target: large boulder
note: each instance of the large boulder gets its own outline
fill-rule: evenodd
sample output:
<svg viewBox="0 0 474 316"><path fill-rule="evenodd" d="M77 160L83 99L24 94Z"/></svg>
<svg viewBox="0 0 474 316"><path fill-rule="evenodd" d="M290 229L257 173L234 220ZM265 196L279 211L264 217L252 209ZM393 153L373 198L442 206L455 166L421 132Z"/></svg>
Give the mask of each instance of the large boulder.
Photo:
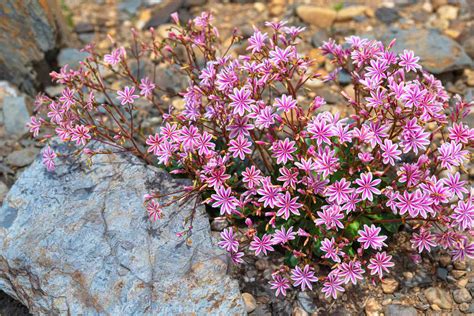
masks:
<svg viewBox="0 0 474 316"><path fill-rule="evenodd" d="M8 0L1 0L0 7L0 79L8 80L30 94L34 94L38 83L45 83L50 80L48 74L50 69L47 59L53 59L60 44L71 43L71 36L66 27L57 0L28 1Z"/></svg>
<svg viewBox="0 0 474 316"><path fill-rule="evenodd" d="M384 43L388 44L392 39L397 39L392 51L400 53L405 49L413 50L416 55L420 57L420 62L427 71L436 74L467 68L471 68L473 65L471 58L467 55L462 46L447 36L440 34L437 30L431 29L428 30L415 28L404 30L396 28L392 28L378 36Z"/></svg>
<svg viewBox="0 0 474 316"><path fill-rule="evenodd" d="M111 154L94 156L90 168L84 159L61 158L55 172L47 172L38 158L20 177L8 194L0 211L0 289L26 305L33 314L108 315L152 314L157 315L195 314L202 315L240 315L246 313L236 281L227 276L227 258L214 244L211 237L208 219L202 206L196 208L191 236L186 240L176 236L177 232L182 231L185 218L191 215L194 201L181 205L174 204L164 209L165 217L155 223L149 222L141 200L145 193L155 190L164 194L176 191L189 184L187 180L172 179L166 172L144 165L134 157Z"/></svg>

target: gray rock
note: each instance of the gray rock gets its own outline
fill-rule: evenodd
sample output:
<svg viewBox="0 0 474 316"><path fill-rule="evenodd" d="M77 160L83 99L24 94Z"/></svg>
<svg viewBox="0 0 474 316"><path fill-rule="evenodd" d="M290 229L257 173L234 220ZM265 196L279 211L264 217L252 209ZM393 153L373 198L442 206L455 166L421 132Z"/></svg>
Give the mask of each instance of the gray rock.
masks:
<svg viewBox="0 0 474 316"><path fill-rule="evenodd" d="M156 27L162 24L166 23L170 21L170 16L173 12L177 12L181 7L182 6L184 1L182 0L173 0L161 5L153 12L152 16L149 21L145 24L144 29L148 29L151 27Z"/></svg>
<svg viewBox="0 0 474 316"><path fill-rule="evenodd" d="M58 58L58 64L62 67L66 65L67 64L71 68L76 68L80 66L79 62L84 60L90 55L86 52L81 52L80 50L73 48L65 48L60 51Z"/></svg>
<svg viewBox="0 0 474 316"><path fill-rule="evenodd" d="M6 133L13 136L21 136L27 133L28 129L26 125L30 118L26 103L26 97L23 95L19 96L5 96L3 100L3 119Z"/></svg>
<svg viewBox="0 0 474 316"><path fill-rule="evenodd" d="M9 190L6 184L1 181L0 182L0 204L2 203Z"/></svg>
<svg viewBox="0 0 474 316"><path fill-rule="evenodd" d="M445 72L463 69L467 67L472 67L472 60L465 52L462 46L448 37L441 34L437 30L412 29L404 30L392 28L379 37L383 42L387 43L396 38L397 40L392 50L400 54L405 49L409 49L414 51L416 55L420 57L420 63L430 72L437 74Z"/></svg>
<svg viewBox="0 0 474 316"><path fill-rule="evenodd" d="M453 305L450 293L443 289L434 287L430 287L432 288L425 289L423 293L424 293L427 300L431 305L435 304L441 308L444 309L451 309L452 305Z"/></svg>
<svg viewBox="0 0 474 316"><path fill-rule="evenodd" d="M345 70L341 70L338 74L338 80L341 84L346 85L351 83L352 82L352 78L350 74L346 71Z"/></svg>
<svg viewBox="0 0 474 316"><path fill-rule="evenodd" d="M246 312L249 313L253 312L256 309L257 305L256 300L251 293L242 293L242 298L244 302L246 308Z"/></svg>
<svg viewBox="0 0 474 316"><path fill-rule="evenodd" d="M472 58L474 58L474 37L470 36L472 37L468 37L465 41L463 41L462 45L467 54Z"/></svg>
<svg viewBox="0 0 474 316"><path fill-rule="evenodd" d="M78 34L78 36L79 40L83 43L88 44L93 41L94 41L95 37L95 34L93 33L80 33L82 34Z"/></svg>
<svg viewBox="0 0 474 316"><path fill-rule="evenodd" d="M3 108L3 101L6 96L11 96L15 97L19 95L19 93L16 88L7 81L0 81L0 125L4 125Z"/></svg>
<svg viewBox="0 0 474 316"><path fill-rule="evenodd" d="M329 36L326 30L322 29L314 33L312 37L311 38L311 43L313 46L314 47L318 48L323 45L323 42L328 40L329 38Z"/></svg>
<svg viewBox="0 0 474 316"><path fill-rule="evenodd" d="M474 303L472 303L470 304L468 309L463 312L467 313L474 313Z"/></svg>
<svg viewBox="0 0 474 316"><path fill-rule="evenodd" d="M61 95L62 91L64 90L65 86L61 85L55 85L53 86L49 86L44 89L46 94L51 97L55 97Z"/></svg>
<svg viewBox="0 0 474 316"><path fill-rule="evenodd" d="M303 309L310 314L316 312L318 308L315 301L313 297L312 297L306 292L299 292L297 295L297 299Z"/></svg>
<svg viewBox="0 0 474 316"><path fill-rule="evenodd" d="M462 288L453 291L453 297L455 302L459 304L464 303L468 303L472 301L472 297L468 290L466 288Z"/></svg>
<svg viewBox="0 0 474 316"><path fill-rule="evenodd" d="M211 221L211 229L214 231L222 231L227 227L230 225L225 217L217 217Z"/></svg>
<svg viewBox="0 0 474 316"><path fill-rule="evenodd" d="M144 0L144 3L149 6L156 5L162 3L162 0Z"/></svg>
<svg viewBox="0 0 474 316"><path fill-rule="evenodd" d="M458 270L466 270L467 268L467 262L465 261L454 261L453 263L455 268Z"/></svg>
<svg viewBox="0 0 474 316"><path fill-rule="evenodd" d="M6 158L6 163L11 166L14 167L23 167L27 166L33 162L39 150L37 148L33 147L29 147L19 150L15 151L9 154Z"/></svg>
<svg viewBox="0 0 474 316"><path fill-rule="evenodd" d="M184 0L184 6L187 7L198 6L202 6L206 4L207 0Z"/></svg>
<svg viewBox="0 0 474 316"><path fill-rule="evenodd" d="M134 157L122 155L99 155L94 157L92 166L87 169L85 159L70 161L64 157L58 159L56 171L50 173L45 170L39 157L20 177L8 194L0 211L0 289L26 305L32 314L137 315L215 314L244 315L245 309L237 283L226 275L227 265L220 250L212 243L208 219L202 206L196 209L192 234L186 241L176 236L177 232L182 231L184 219L190 215L194 201L189 202L179 207L175 204L164 209L165 218L154 223L148 220L141 200L145 193L155 190L164 194L190 183L186 180L175 180L162 170L145 166ZM63 144L59 152L66 152Z"/></svg>
<svg viewBox="0 0 474 316"><path fill-rule="evenodd" d="M400 16L397 10L393 8L383 7L379 8L374 12L377 18L377 19L386 24L390 24L396 22L399 18L400 20Z"/></svg>
<svg viewBox="0 0 474 316"><path fill-rule="evenodd" d="M437 277L442 280L445 281L447 280L448 274L448 270L444 268L438 267L437 270Z"/></svg>
<svg viewBox="0 0 474 316"><path fill-rule="evenodd" d="M118 5L118 9L121 11L126 12L132 15L135 15L137 12L138 8L142 5L142 1L140 0L122 0Z"/></svg>
<svg viewBox="0 0 474 316"><path fill-rule="evenodd" d="M81 23L77 23L74 27L74 31L77 33L90 33L94 32L94 25L90 23L85 22L79 22Z"/></svg>
<svg viewBox="0 0 474 316"><path fill-rule="evenodd" d="M74 38L69 33L57 1L31 1L1 0L0 5L1 18L0 29L0 77L11 82L30 94L34 94L39 83L49 82L50 78L46 74L51 70L44 54L50 54L63 43Z"/></svg>
<svg viewBox="0 0 474 316"><path fill-rule="evenodd" d="M391 304L384 307L384 315L387 316L417 316L417 312L416 309L410 306L401 305L395 304Z"/></svg>
<svg viewBox="0 0 474 316"><path fill-rule="evenodd" d="M405 280L404 282L405 286L410 287L421 287L429 285L431 285L433 281L431 276L425 271L424 270L420 270L411 278Z"/></svg>

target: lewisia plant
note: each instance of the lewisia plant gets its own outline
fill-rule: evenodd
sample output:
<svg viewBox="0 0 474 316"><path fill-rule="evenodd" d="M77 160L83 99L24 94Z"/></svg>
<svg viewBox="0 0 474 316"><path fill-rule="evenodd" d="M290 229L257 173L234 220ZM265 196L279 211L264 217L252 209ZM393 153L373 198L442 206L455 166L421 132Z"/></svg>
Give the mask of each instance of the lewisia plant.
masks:
<svg viewBox="0 0 474 316"><path fill-rule="evenodd" d="M225 216L230 224L222 233L218 246L228 252L234 263L242 263L247 255L284 257L283 265L272 275L271 285L277 295L285 295L292 286L304 290L318 286L326 296L337 297L347 283L356 284L365 278L372 280L381 279L395 265L386 246L397 231L404 230L411 236L412 257L440 248L450 253L455 261L474 256L474 244L470 241L474 219L474 200L464 165L469 159L474 143L474 131L460 121L468 115L470 105L457 96L451 100L439 80L423 70L413 52L406 50L398 55L379 41L350 36L341 45L330 39L320 49L336 69L324 78L313 72L313 60L298 54L299 35L305 28L286 26L286 22L267 22L264 31L255 28L254 34L246 41L246 54L238 56L228 47L221 48L218 31L212 24L212 14L205 13L182 26L176 14L171 15L176 23L165 39L159 41L152 29L150 38L142 40L132 31L133 45L127 49L118 46L106 56L99 56L91 45L84 49L91 54L76 70L64 68L58 73L52 73L52 78L66 87L60 97L53 99L41 95L37 98L38 114L29 124L33 134L48 142L53 135L39 135L41 127L52 130L61 141L73 143L78 147L77 153L89 156L114 152L131 152L149 163L164 166L169 172L192 178L192 184L169 197L153 191L145 196L145 205L152 222L166 216L166 206L194 200L194 205L206 204L212 216ZM351 76L354 89L352 96L342 91L348 115L321 110L328 107L321 96L309 98L305 82L316 79L336 85L341 71ZM156 67L160 62L188 77L188 87L180 94L185 104L183 109L162 106L171 95L156 83ZM139 120L140 107L145 103L151 104L162 117L162 126L148 137ZM127 84L117 90L112 89L101 76L101 68L110 71ZM48 146L43 152L45 167L54 171L55 160L62 157ZM130 63L138 64L146 58L151 62L151 76L131 71ZM190 215L178 237L190 238L194 213ZM92 143L104 143L107 149L98 150ZM242 40L234 33L231 44Z"/></svg>

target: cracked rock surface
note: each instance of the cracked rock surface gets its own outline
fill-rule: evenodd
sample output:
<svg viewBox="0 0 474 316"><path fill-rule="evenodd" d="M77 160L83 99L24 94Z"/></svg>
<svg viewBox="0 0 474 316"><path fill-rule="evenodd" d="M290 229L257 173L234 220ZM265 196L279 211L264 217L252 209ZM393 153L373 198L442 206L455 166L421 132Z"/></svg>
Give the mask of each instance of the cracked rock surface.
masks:
<svg viewBox="0 0 474 316"><path fill-rule="evenodd" d="M38 158L20 177L8 194L0 211L0 289L26 305L32 314L110 314L114 315L133 314L148 314L171 315L192 313L237 315L246 314L237 283L227 275L227 260L212 242L209 224L203 207L198 207L194 218L192 235L188 241L176 237L176 233L182 230L184 218L190 215L194 201L179 207L177 203L164 209L165 217L154 224L148 220L142 202L143 195L153 190L163 193L174 192L189 182L173 179L165 171L145 166L133 157L112 154L94 156L92 167L86 167L85 161L66 161L63 157L55 172L47 172Z"/></svg>

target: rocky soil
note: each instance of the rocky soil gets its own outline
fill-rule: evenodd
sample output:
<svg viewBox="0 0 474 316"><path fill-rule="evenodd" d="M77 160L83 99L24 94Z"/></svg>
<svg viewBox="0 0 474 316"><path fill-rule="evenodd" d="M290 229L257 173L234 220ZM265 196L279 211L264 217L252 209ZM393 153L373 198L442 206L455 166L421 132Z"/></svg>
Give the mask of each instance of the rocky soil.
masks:
<svg viewBox="0 0 474 316"><path fill-rule="evenodd" d="M166 32L171 12L178 11L183 21L205 10L211 10L214 14L224 42L228 41L235 27L239 28L244 39L252 34L252 25L261 25L265 21L273 19L287 19L290 24L307 27L302 44L303 50L318 61L315 71L325 74L333 69L317 49L329 36L338 40L354 34L388 41L397 36L396 49L411 48L422 58L422 64L441 79L450 93L463 95L466 99L474 99L474 73L472 59L474 55L474 1L464 0L385 0L361 1L294 0L245 1L185 0L63 0L61 7L71 33L71 47L60 50L54 59L48 58L49 68L54 69L66 64L73 65L84 57L78 48L92 41L104 52L110 50L111 42L107 38L107 33L120 42L127 42L131 27L142 31L153 25L161 35ZM252 315L309 315L313 314L358 315L364 313L368 315L457 315L474 314L474 276L471 262L453 264L444 253L423 257L420 265L400 257L398 267L381 285L365 284L335 301L329 301L315 294L290 292L286 300L275 299L267 283L274 265L278 265L278 259L261 258L234 268L232 272L239 281L248 312ZM30 89L19 91L18 87L5 81L0 83L0 204L17 178L34 160L40 148L27 135L24 126L33 109L33 100ZM314 95L322 95L328 102L327 110L344 111L339 105L342 98L333 86L323 86L321 81L313 80L306 85ZM26 315L26 309L0 293L0 315ZM60 88L43 81L37 84L51 96L58 95ZM403 250L408 241L402 232L391 244L391 248ZM178 78L171 77L163 81L173 90L182 85ZM353 90L347 77L342 74L339 79L348 94ZM216 234L225 227L225 222L211 222ZM231 49L236 53L242 52L242 46L236 45ZM465 119L474 127L474 114ZM474 167L470 167L470 180L474 180ZM156 120L148 120L148 126L156 126ZM178 104L180 99L174 99L172 104Z"/></svg>

